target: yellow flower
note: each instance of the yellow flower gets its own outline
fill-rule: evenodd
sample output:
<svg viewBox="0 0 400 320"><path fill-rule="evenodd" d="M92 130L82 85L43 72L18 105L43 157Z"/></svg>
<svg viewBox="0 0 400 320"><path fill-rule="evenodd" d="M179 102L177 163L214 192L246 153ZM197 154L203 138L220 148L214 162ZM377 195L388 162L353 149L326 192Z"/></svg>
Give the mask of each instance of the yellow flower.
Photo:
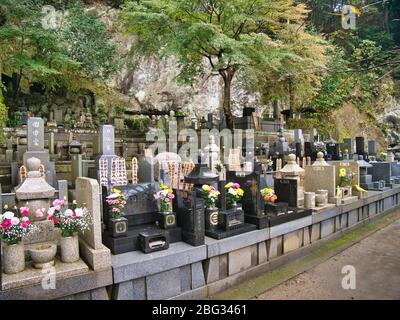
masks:
<svg viewBox="0 0 400 320"><path fill-rule="evenodd" d="M4 209L8 209L8 205L6 203L4 206Z"/></svg>
<svg viewBox="0 0 400 320"><path fill-rule="evenodd" d="M120 191L122 190L116 189L111 190L115 193L119 194L122 192Z"/></svg>
<svg viewBox="0 0 400 320"><path fill-rule="evenodd" d="M226 184L225 187L227 189L231 188L233 184L234 183L229 182L231 183Z"/></svg>
<svg viewBox="0 0 400 320"><path fill-rule="evenodd" d="M342 168L341 168L339 173L339 177L345 177L346 175L346 169Z"/></svg>
<svg viewBox="0 0 400 320"><path fill-rule="evenodd" d="M172 194L173 192L172 188L171 190L170 188L168 191L169 194Z"/></svg>
<svg viewBox="0 0 400 320"><path fill-rule="evenodd" d="M202 189L207 192L211 191L211 187L208 185L204 185L203 184Z"/></svg>
<svg viewBox="0 0 400 320"><path fill-rule="evenodd" d="M161 190L165 190L168 189L168 186L164 185L161 185L160 188Z"/></svg>
<svg viewBox="0 0 400 320"><path fill-rule="evenodd" d="M238 189L237 190L237 195L239 196L243 196L244 192L244 190L240 188Z"/></svg>

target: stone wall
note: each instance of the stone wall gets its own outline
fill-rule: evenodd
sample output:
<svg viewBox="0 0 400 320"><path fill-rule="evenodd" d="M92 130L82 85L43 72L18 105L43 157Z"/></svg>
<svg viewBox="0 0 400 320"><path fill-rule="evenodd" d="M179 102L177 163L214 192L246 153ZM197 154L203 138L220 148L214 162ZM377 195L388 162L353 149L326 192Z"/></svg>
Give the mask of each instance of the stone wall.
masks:
<svg viewBox="0 0 400 320"><path fill-rule="evenodd" d="M168 250L146 255L140 252L132 252L112 257L113 275L112 299L126 300L139 299L202 299L226 289L245 280L269 271L305 254L317 249L332 238L338 238L381 214L399 206L400 192L400 186L386 192L370 192L368 197L359 200L353 203L333 208L314 215L262 230L258 230L221 240L216 240L206 237L206 242L204 246L192 247L184 243L172 244Z"/></svg>

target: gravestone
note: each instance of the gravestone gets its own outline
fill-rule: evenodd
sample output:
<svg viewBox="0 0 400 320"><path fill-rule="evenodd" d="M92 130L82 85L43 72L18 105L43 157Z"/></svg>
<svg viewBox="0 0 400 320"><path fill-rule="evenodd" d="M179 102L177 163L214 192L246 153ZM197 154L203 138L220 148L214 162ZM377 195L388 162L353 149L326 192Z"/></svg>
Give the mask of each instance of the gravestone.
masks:
<svg viewBox="0 0 400 320"><path fill-rule="evenodd" d="M356 137L356 154L365 156L364 141L364 137Z"/></svg>
<svg viewBox="0 0 400 320"><path fill-rule="evenodd" d="M326 151L329 156L330 156L331 160L340 160L340 155L339 144L334 142L328 142L326 145Z"/></svg>
<svg viewBox="0 0 400 320"><path fill-rule="evenodd" d="M371 162L372 167L368 168L368 173L372 176L372 180L375 181L385 181L387 186L391 183L390 182L392 175L391 169L392 169L391 163L387 162Z"/></svg>
<svg viewBox="0 0 400 320"><path fill-rule="evenodd" d="M44 123L43 119L39 118L35 118L33 117L28 119L28 151L40 151L44 150Z"/></svg>
<svg viewBox="0 0 400 320"><path fill-rule="evenodd" d="M375 140L369 140L368 143L368 153L369 155L373 155L373 156L377 155L377 144Z"/></svg>
<svg viewBox="0 0 400 320"><path fill-rule="evenodd" d="M294 142L297 143L301 143L303 136L302 129L295 129L294 132Z"/></svg>
<svg viewBox="0 0 400 320"><path fill-rule="evenodd" d="M99 142L99 154L96 158L96 163L97 179L102 186L111 186L112 169L112 163L114 159L118 159L119 157L115 155L115 134L113 126L109 125L104 125L100 127L100 133L98 138Z"/></svg>
<svg viewBox="0 0 400 320"><path fill-rule="evenodd" d="M328 190L328 197L335 197L336 189L336 166L312 166L306 166L305 173L304 188L306 192L315 192L320 189Z"/></svg>
<svg viewBox="0 0 400 320"><path fill-rule="evenodd" d="M115 155L115 136L114 127L111 125L104 125L100 127L100 137L99 135L100 143L100 154L103 155L111 155L111 156Z"/></svg>
<svg viewBox="0 0 400 320"><path fill-rule="evenodd" d="M278 136L279 140L276 146L276 151L279 155L283 155L288 153L289 152L289 148L288 143L285 138L283 128L282 128L278 130L280 131L279 132Z"/></svg>
<svg viewBox="0 0 400 320"><path fill-rule="evenodd" d="M275 191L276 196L277 194L278 202L281 202L288 203L289 207L298 207L298 185L296 180L290 179L275 179L274 185Z"/></svg>
<svg viewBox="0 0 400 320"><path fill-rule="evenodd" d="M93 179L82 177L76 179L76 186L77 206L79 207L86 206L90 213L92 218L92 222L89 227L89 229L84 232L79 234L80 242L80 253L86 263L88 263L93 270L98 270L110 267L111 265L111 257L110 250L103 245L102 240L102 224L101 219L102 215L101 210L101 196L100 187L97 181Z"/></svg>
<svg viewBox="0 0 400 320"><path fill-rule="evenodd" d="M359 165L357 162L353 162L349 161L350 162L338 161L333 161L330 163L336 167L335 173L336 171L336 184L337 186L339 182L339 178L340 168L344 168L349 174L349 172L353 173L353 175L352 179L349 183L349 185L360 185L360 170Z"/></svg>
<svg viewBox="0 0 400 320"><path fill-rule="evenodd" d="M34 157L39 159L44 166L45 170L45 179L51 186L56 187L57 185L55 169L55 163L50 161L50 156L48 150L44 149L44 123L43 119L39 118L32 117L28 119L28 122L27 151L23 155L23 162L26 167L27 159Z"/></svg>
<svg viewBox="0 0 400 320"><path fill-rule="evenodd" d="M344 152L346 150L348 150L348 152L351 156L354 152L354 147L352 138L346 138L342 140L344 141L343 142L341 146L341 151Z"/></svg>

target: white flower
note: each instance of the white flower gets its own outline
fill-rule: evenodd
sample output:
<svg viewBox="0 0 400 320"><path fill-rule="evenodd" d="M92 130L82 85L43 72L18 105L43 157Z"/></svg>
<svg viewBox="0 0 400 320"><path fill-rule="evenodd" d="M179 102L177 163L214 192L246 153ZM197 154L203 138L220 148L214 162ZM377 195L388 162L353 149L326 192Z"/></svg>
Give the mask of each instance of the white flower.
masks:
<svg viewBox="0 0 400 320"><path fill-rule="evenodd" d="M119 198L119 194L115 193L110 194L107 198L108 199L115 199Z"/></svg>
<svg viewBox="0 0 400 320"><path fill-rule="evenodd" d="M21 218L22 223L23 222L25 222L29 221L29 218L25 216Z"/></svg>
<svg viewBox="0 0 400 320"><path fill-rule="evenodd" d="M49 207L48 213L47 211L48 216L53 216L54 214L55 209L56 208L52 207L50 209Z"/></svg>
<svg viewBox="0 0 400 320"><path fill-rule="evenodd" d="M14 217L14 213L10 211L8 211L4 213L3 216L4 219L9 219L9 220L13 218Z"/></svg>
<svg viewBox="0 0 400 320"><path fill-rule="evenodd" d="M84 215L84 210L81 208L76 208L75 211L76 216L81 217L85 216Z"/></svg>
<svg viewBox="0 0 400 320"><path fill-rule="evenodd" d="M64 213L65 216L72 216L74 214L72 210L71 209L67 209Z"/></svg>
<svg viewBox="0 0 400 320"><path fill-rule="evenodd" d="M237 194L236 190L235 190L232 188L230 188L228 192L228 193L233 195L236 196Z"/></svg>

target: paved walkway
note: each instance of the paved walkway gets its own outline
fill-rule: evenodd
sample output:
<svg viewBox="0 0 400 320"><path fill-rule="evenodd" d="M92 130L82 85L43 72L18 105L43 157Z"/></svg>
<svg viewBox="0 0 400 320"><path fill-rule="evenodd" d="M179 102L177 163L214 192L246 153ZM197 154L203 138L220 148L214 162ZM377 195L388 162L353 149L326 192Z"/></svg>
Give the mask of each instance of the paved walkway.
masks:
<svg viewBox="0 0 400 320"><path fill-rule="evenodd" d="M400 219L391 224L336 255L310 269L258 296L254 298L260 300L303 299L400 299ZM349 265L354 266L356 274L355 280L356 290L346 290L342 288L342 279L347 275L342 273L342 268Z"/></svg>

